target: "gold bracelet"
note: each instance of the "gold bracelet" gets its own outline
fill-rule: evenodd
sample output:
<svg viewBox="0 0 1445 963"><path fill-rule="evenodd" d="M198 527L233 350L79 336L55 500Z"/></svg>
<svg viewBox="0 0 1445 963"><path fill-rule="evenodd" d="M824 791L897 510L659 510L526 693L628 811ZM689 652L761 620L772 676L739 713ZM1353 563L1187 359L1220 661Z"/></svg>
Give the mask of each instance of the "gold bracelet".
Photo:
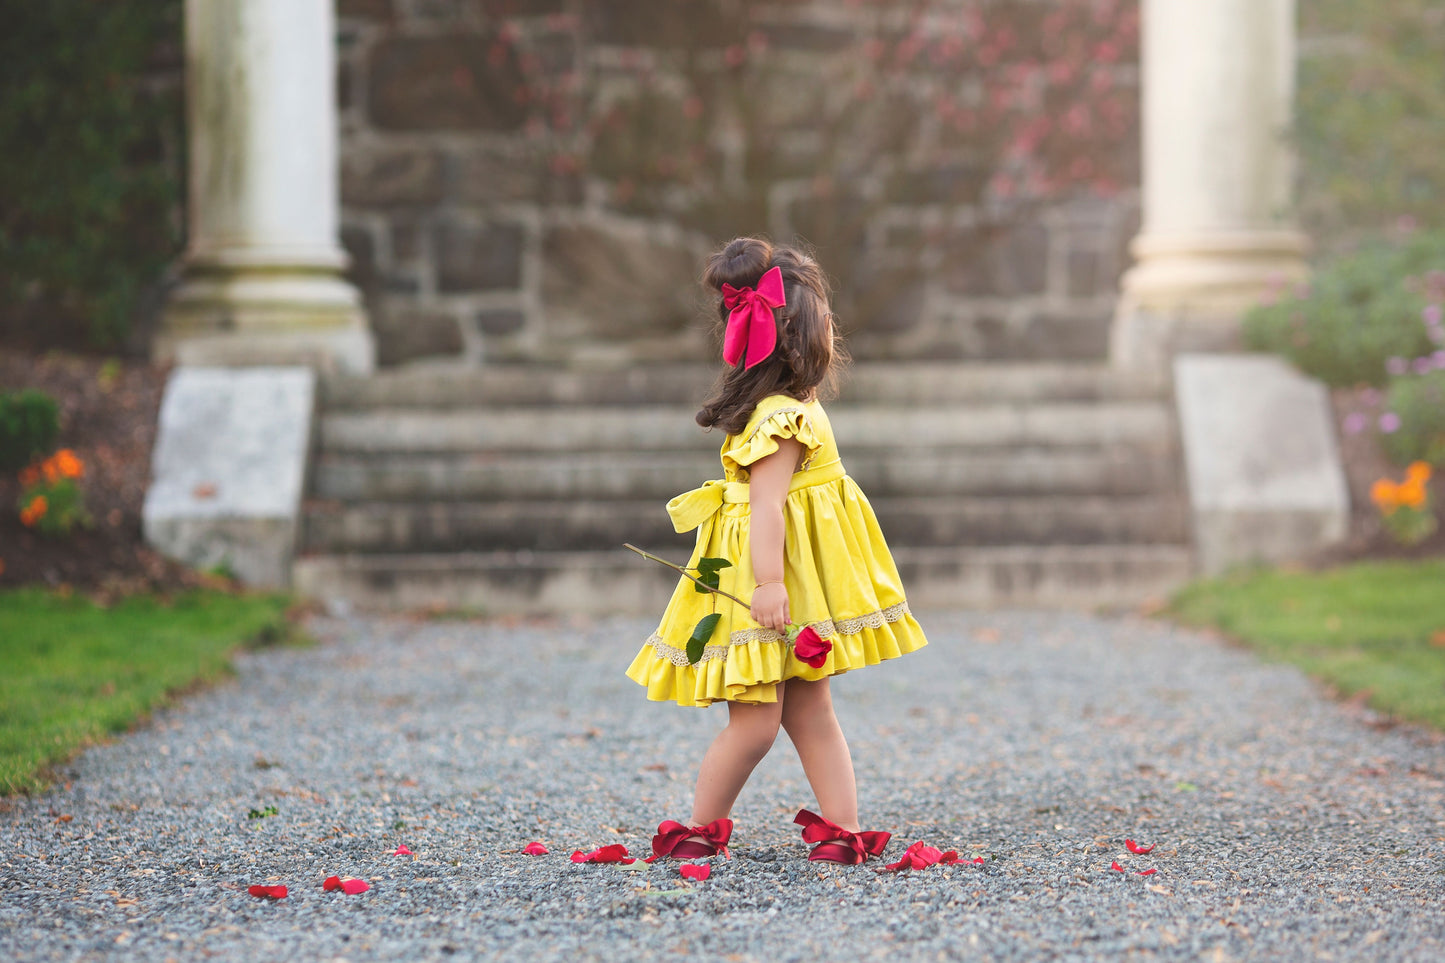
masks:
<svg viewBox="0 0 1445 963"><path fill-rule="evenodd" d="M765 585L770 584L784 584L784 579L776 579L774 580L766 580L755 583L755 589L760 588Z"/></svg>

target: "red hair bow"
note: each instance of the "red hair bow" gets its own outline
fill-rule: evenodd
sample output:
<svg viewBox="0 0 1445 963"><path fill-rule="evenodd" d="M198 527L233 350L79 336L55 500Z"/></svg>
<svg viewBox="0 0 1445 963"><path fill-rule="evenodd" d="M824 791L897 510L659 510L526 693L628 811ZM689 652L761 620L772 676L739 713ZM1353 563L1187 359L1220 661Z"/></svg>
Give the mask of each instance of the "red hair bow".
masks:
<svg viewBox="0 0 1445 963"><path fill-rule="evenodd" d="M828 848L818 847L810 856L810 860L821 860L857 864L865 862L868 856L879 856L892 838L889 832L867 832L853 833L808 810L801 810L796 816L794 822L802 827L802 838L807 844L832 843Z"/></svg>
<svg viewBox="0 0 1445 963"><path fill-rule="evenodd" d="M774 266L762 275L756 289L747 287L735 288L725 282L721 287L724 303L730 312L726 328L723 349L723 358L730 365L735 365L746 354L745 369L749 369L767 358L775 348L777 335L773 309L786 305L781 269Z"/></svg>

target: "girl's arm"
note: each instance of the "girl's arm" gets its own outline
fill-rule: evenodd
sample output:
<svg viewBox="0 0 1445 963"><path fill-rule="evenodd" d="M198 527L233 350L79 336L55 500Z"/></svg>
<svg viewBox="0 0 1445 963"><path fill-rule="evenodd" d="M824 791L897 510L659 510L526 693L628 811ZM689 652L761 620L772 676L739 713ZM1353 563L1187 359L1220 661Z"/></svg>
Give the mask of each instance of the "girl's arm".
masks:
<svg viewBox="0 0 1445 963"><path fill-rule="evenodd" d="M752 569L759 585L753 590L751 616L757 622L782 634L790 620L789 601L782 580L784 576L784 505L793 473L805 454L805 447L795 439L780 439L779 450L750 465L750 532Z"/></svg>

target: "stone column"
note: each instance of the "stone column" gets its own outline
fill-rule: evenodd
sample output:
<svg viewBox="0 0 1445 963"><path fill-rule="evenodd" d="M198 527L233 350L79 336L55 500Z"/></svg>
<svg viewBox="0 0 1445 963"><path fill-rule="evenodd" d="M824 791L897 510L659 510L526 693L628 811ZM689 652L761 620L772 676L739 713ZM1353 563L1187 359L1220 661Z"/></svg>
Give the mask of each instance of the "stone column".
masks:
<svg viewBox="0 0 1445 963"><path fill-rule="evenodd" d="M1138 262L1123 278L1120 306L1113 326L1111 350L1115 364L1168 378L1169 358L1180 350L1217 350L1237 347L1240 315L1275 286L1292 284L1306 276L1305 239L1292 222L1292 156L1286 140L1291 121L1296 54L1295 0L1143 0L1143 225L1131 248Z"/></svg>
<svg viewBox="0 0 1445 963"><path fill-rule="evenodd" d="M326 370L369 371L375 362L373 342L356 289L341 277L347 260L338 240L337 117L335 99L335 38L333 0L185 0L185 40L189 151L189 239L182 281L168 303L155 351L160 358L190 364L306 363Z"/></svg>

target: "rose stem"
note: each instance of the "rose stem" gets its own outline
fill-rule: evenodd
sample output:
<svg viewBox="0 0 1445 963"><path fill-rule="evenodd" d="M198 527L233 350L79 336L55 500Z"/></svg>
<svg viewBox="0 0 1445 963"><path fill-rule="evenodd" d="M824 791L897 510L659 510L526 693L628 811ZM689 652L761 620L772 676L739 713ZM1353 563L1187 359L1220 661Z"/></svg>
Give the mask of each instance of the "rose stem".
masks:
<svg viewBox="0 0 1445 963"><path fill-rule="evenodd" d="M709 591L723 596L746 608L751 609L751 604L719 588L709 585L693 575L685 568L667 560L651 554L629 543L624 543L624 547L646 558L654 561L673 569Z"/></svg>

